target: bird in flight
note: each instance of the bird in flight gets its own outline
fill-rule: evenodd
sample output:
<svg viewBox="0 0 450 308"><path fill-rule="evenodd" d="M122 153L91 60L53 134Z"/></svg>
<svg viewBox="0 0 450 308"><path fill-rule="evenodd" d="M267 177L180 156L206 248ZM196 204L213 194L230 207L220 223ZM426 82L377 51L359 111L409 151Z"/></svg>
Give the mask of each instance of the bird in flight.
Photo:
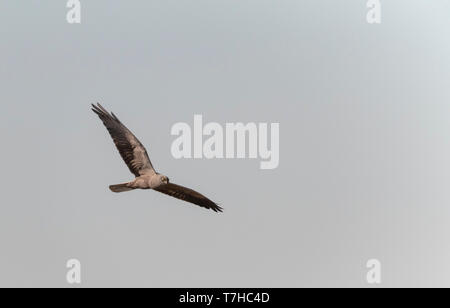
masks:
<svg viewBox="0 0 450 308"><path fill-rule="evenodd" d="M145 148L141 143L125 125L112 113L110 113L98 103L97 106L92 104L92 111L98 115L109 132L121 156L127 165L130 171L135 175L135 179L131 182L109 186L110 190L116 193L130 191L136 189L152 189L168 195L197 205L204 208L212 210L216 212L222 212L222 208L208 198L193 190L176 184L170 183L168 177L155 171Z"/></svg>

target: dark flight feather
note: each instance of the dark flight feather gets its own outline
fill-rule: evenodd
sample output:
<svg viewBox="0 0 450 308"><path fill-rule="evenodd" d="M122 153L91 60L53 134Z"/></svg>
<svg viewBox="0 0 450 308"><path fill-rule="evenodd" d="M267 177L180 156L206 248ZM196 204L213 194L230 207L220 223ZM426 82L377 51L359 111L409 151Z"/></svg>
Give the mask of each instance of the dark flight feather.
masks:
<svg viewBox="0 0 450 308"><path fill-rule="evenodd" d="M222 208L212 201L206 197L199 193L191 189L172 183L168 183L157 188L155 190L168 195L197 205L203 207L207 209L211 209L216 212L222 212Z"/></svg>
<svg viewBox="0 0 450 308"><path fill-rule="evenodd" d="M127 165L131 173L138 177L143 174L150 172L154 173L155 172L145 148L141 143L120 121L114 114L108 112L99 104L96 105L98 106L92 105L92 111L96 113L102 121L110 134L121 156Z"/></svg>

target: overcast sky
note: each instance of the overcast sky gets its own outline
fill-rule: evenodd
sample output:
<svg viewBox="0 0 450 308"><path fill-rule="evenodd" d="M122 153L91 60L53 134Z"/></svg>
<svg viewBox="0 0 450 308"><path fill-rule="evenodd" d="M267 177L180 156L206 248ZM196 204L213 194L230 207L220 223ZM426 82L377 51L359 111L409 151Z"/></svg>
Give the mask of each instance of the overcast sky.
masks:
<svg viewBox="0 0 450 308"><path fill-rule="evenodd" d="M70 26L66 21L66 1L0 1L0 104L1 169L0 226L0 286L69 286L66 281L66 261L74 257L82 262L82 286L197 287L245 287L366 286L366 260L379 259L382 265L382 286L450 286L450 77L450 1L382 0L382 24L370 26L366 21L366 1L331 0L309 1L266 0L106 1L82 1L82 23ZM194 114L202 114L204 122L280 123L280 159L278 169L260 171L258 159L174 159L171 154L171 126L179 121L193 125ZM170 177L171 181L200 191L221 204L225 213L216 214L150 190L113 194L107 186L133 179L100 121L90 110L90 104L98 101L115 113L138 137L147 148L155 168Z"/></svg>

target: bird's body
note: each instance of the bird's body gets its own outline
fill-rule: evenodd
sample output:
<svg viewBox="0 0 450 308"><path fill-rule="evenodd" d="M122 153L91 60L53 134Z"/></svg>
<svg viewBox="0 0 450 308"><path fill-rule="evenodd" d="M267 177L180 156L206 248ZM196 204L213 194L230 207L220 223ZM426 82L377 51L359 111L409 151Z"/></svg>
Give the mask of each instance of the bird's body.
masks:
<svg viewBox="0 0 450 308"><path fill-rule="evenodd" d="M107 111L99 104L92 106L94 111L102 121L108 130L120 154L131 172L135 175L135 179L127 183L114 185L110 186L111 191L119 193L136 189L152 189L182 200L193 203L200 206L220 213L223 209L215 203L196 191L190 189L176 184L170 183L168 177L156 172L149 158L146 150L140 142L119 120L114 114Z"/></svg>
<svg viewBox="0 0 450 308"><path fill-rule="evenodd" d="M128 183L126 183L126 187L130 188L131 189L156 189L163 185L167 185L169 181L165 182L165 176L155 173L150 173L148 174L144 174L138 177L137 177L132 181ZM121 185L125 185L123 184L118 184Z"/></svg>
<svg viewBox="0 0 450 308"><path fill-rule="evenodd" d="M133 181L129 183L131 187L138 189L153 189L157 188L162 185L164 185L165 184L161 182L159 175L155 174L151 174L147 175L143 175L134 179Z"/></svg>

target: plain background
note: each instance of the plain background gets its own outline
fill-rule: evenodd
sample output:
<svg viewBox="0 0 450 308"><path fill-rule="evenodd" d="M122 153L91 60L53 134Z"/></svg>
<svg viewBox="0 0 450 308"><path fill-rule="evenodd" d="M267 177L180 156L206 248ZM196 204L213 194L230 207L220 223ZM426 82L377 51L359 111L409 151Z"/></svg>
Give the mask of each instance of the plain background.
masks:
<svg viewBox="0 0 450 308"><path fill-rule="evenodd" d="M83 287L261 287L366 286L366 260L376 258L382 263L382 286L450 286L450 17L449 0L382 0L382 24L370 26L366 21L366 0L329 0L238 0L82 1L82 24L70 26L66 21L66 1L21 1L5 0L0 2L0 135L1 141L0 252L0 286L70 286L66 281L66 260L73 258L81 260ZM192 123L194 114L202 114L205 122L280 122L280 166L274 170L259 170L259 160L175 159L170 155L170 127L177 122ZM90 104L98 101L111 110L143 141L157 170L169 176L171 181L197 189L222 205L226 212L216 214L152 191L113 194L106 187L132 178L101 123L90 110Z"/></svg>

